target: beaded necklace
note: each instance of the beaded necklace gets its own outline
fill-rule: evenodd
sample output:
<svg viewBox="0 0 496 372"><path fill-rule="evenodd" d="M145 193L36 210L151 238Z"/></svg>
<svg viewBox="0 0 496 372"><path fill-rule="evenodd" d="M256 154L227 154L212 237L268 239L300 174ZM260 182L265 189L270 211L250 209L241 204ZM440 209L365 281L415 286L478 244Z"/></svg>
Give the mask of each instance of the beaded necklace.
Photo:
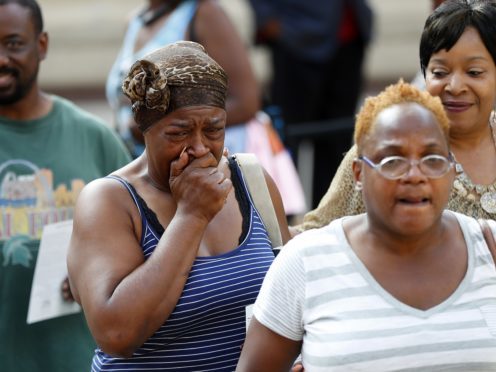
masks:
<svg viewBox="0 0 496 372"><path fill-rule="evenodd" d="M465 197L470 200L478 200L482 208L487 212L492 214L496 212L496 188L495 183L487 185L474 184L464 171L462 165L455 160L455 170L457 174L456 178L453 184L453 186L461 196ZM496 146L496 112L493 111L489 121L489 126L491 130L494 145Z"/></svg>

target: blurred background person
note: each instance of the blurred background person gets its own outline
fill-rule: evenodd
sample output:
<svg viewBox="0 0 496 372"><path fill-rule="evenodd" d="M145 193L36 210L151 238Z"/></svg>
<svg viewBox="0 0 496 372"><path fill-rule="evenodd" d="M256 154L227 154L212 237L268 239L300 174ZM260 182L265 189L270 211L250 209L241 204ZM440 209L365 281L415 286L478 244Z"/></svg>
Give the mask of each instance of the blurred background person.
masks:
<svg viewBox="0 0 496 372"><path fill-rule="evenodd" d="M366 212L358 215L343 217L322 228L304 232L291 240L280 253L268 271L256 303L237 371L287 371L301 348L303 368L309 371L496 371L496 332L494 325L496 302L496 250L487 244L477 219L446 209L455 174L455 165L450 152L449 122L440 99L401 81L378 95L367 99L357 118L355 132L357 155L352 165L355 184L362 194ZM496 234L496 223L491 220L489 234Z"/></svg>
<svg viewBox="0 0 496 372"><path fill-rule="evenodd" d="M440 97L450 121L450 145L456 161L456 177L448 205L449 209L479 218L496 219L496 116L494 110L496 103L496 15L496 2L479 0L445 0L426 20L420 42L420 65L425 78L426 90L433 95ZM303 223L297 229L304 230L322 226L339 217L361 213L365 210L361 193L354 189L353 177L350 168L356 154L355 145L344 158L326 194L316 209L306 214Z"/></svg>
<svg viewBox="0 0 496 372"><path fill-rule="evenodd" d="M48 223L71 219L75 201L84 184L96 178L104 176L129 162L130 158L123 144L106 124L62 97L41 91L38 81L39 64L46 58L49 41L48 35L44 30L42 13L36 0L0 0L0 257L2 264L0 268L0 372L24 371L86 372L95 346L82 314L64 316L31 324L26 324L31 289L42 229ZM71 297L66 287L65 295Z"/></svg>
<svg viewBox="0 0 496 372"><path fill-rule="evenodd" d="M253 8L257 27L257 43L266 45L270 48L273 74L270 84L269 102L279 107L285 124L299 124L345 118L352 121L363 86L363 64L366 50L372 35L373 12L366 0L249 0ZM313 140L314 158L312 188L312 207L315 207L324 194L342 158L342 154L348 150L351 143L353 128L349 128L333 135L320 135L318 139ZM296 161L298 157L298 139L286 141Z"/></svg>
<svg viewBox="0 0 496 372"><path fill-rule="evenodd" d="M204 46L209 54L225 69L229 79L228 97L226 104L227 118L226 145L232 153L244 151L246 136L244 123L254 118L261 105L259 86L251 67L247 50L236 29L224 11L216 0L147 0L144 5L132 15L119 53L109 73L106 86L107 99L114 113L114 118L118 132L128 145L135 158L143 152L143 138L133 119L129 99L123 95L120 88L124 77L132 64L141 57L166 44L180 40L196 41Z"/></svg>
<svg viewBox="0 0 496 372"><path fill-rule="evenodd" d="M180 41L161 48L137 61L130 70L122 88L133 103L134 118L143 134L146 146L145 151L136 159L110 176L91 183L82 192L76 208L73 234L67 260L70 278L75 297L82 306L89 326L98 345L93 361L92 371L153 370L172 371L189 370L234 371L245 337L247 306L253 304L266 272L274 257L268 233L250 197L242 174L234 158L223 155L226 117L227 76L223 69L207 55L199 43ZM283 243L290 239L280 195L269 175L264 176L276 214Z"/></svg>

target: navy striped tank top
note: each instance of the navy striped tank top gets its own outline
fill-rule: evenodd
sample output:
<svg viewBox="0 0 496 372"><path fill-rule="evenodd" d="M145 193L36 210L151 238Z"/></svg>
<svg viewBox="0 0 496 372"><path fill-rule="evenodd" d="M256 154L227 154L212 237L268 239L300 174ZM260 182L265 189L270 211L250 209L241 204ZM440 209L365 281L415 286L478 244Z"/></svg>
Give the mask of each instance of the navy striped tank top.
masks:
<svg viewBox="0 0 496 372"><path fill-rule="evenodd" d="M97 349L92 362L92 371L234 371L238 360L245 337L245 307L254 303L265 275L274 258L267 232L251 199L241 173L235 162L230 161L233 184L238 202L243 215L243 230L238 247L227 253L221 255L208 257L197 257L194 262L180 299L168 320L137 350L131 358L114 358ZM139 210L143 226L141 244L145 259L152 255L163 231L154 214L129 183L117 177L112 177L122 182L129 191Z"/></svg>

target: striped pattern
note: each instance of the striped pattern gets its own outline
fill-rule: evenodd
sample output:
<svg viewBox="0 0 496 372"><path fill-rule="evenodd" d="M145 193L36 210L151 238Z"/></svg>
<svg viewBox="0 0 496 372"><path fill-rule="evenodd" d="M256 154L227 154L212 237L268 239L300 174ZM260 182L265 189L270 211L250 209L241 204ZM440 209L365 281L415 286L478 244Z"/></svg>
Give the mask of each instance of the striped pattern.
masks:
<svg viewBox="0 0 496 372"><path fill-rule="evenodd" d="M267 232L252 203L250 210L250 225L246 238L239 247L225 254L211 257L197 257L194 263L181 297L169 319L130 359L114 358L96 349L91 371L233 371L237 363L245 336L245 306L254 303L265 275L274 258ZM149 257L156 247L159 237L145 219L143 232L142 246L145 257Z"/></svg>
<svg viewBox="0 0 496 372"><path fill-rule="evenodd" d="M296 237L280 253L267 275L254 308L254 315L262 323L279 334L294 340L303 340L302 355L305 371L496 371L496 268L476 220L456 213L467 242L469 261L466 276L454 293L442 303L426 311L418 310L400 302L383 289L374 279L349 246L339 219L321 229L311 230ZM496 224L490 221L494 233Z"/></svg>

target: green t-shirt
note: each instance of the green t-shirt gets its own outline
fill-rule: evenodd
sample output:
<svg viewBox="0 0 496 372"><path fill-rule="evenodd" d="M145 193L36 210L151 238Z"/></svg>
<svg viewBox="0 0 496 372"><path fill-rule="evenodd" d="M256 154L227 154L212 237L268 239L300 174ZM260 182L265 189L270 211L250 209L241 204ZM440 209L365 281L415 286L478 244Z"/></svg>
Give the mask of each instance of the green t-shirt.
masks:
<svg viewBox="0 0 496 372"><path fill-rule="evenodd" d="M131 159L124 146L113 132L100 120L64 99L53 95L53 110L43 118L29 121L15 121L0 116L0 371L85 372L89 371L95 346L82 313L64 316L28 325L26 321L31 287L42 228L46 224L72 218L75 201L83 186L91 180L104 176L128 163Z"/></svg>

